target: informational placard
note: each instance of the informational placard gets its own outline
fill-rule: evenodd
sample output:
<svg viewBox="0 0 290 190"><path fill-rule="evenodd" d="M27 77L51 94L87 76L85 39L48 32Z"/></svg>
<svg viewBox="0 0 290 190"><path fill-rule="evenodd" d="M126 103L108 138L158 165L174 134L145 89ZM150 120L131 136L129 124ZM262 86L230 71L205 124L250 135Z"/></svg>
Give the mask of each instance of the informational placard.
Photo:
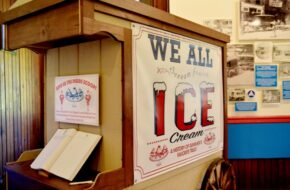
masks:
<svg viewBox="0 0 290 190"><path fill-rule="evenodd" d="M243 112L248 111L257 111L257 102L236 102L235 105L235 111L245 111Z"/></svg>
<svg viewBox="0 0 290 190"><path fill-rule="evenodd" d="M203 158L223 149L224 105L223 101L222 58L222 52L220 47L172 33L149 27L137 24L132 24L133 38L133 82L134 104L134 177L135 183L148 179L179 167Z"/></svg>
<svg viewBox="0 0 290 190"><path fill-rule="evenodd" d="M282 81L283 96L284 101L285 100L289 100L290 98L290 80L286 80L288 81Z"/></svg>
<svg viewBox="0 0 290 190"><path fill-rule="evenodd" d="M256 65L255 68L256 87L276 87L277 85L277 65Z"/></svg>
<svg viewBox="0 0 290 190"><path fill-rule="evenodd" d="M99 124L99 77L96 73L92 75L83 75L69 76L55 77L55 121L70 123L82 124L98 126Z"/></svg>

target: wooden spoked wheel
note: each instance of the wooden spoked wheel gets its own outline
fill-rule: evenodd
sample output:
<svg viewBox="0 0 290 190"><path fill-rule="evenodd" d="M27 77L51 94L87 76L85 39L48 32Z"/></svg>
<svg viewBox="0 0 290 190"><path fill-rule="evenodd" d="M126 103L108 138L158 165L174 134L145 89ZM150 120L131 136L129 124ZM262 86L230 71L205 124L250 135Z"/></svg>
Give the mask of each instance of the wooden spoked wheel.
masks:
<svg viewBox="0 0 290 190"><path fill-rule="evenodd" d="M202 183L201 190L236 190L236 180L234 170L231 164L223 159L218 159L211 163L211 164L207 170Z"/></svg>

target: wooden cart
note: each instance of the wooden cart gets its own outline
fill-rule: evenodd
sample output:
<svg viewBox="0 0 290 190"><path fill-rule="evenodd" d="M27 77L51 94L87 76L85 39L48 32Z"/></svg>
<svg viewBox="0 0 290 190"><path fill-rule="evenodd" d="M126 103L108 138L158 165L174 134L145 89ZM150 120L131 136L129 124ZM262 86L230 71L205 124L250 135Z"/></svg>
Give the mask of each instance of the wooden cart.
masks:
<svg viewBox="0 0 290 190"><path fill-rule="evenodd" d="M4 45L6 50L12 50L24 47L46 55L45 108L45 138L49 139L57 127L73 127L96 133L102 133L103 139L100 154L97 155L92 167L101 172L92 189L121 189L133 185L133 110L132 77L132 39L131 22L139 23L202 41L222 48L222 62L226 62L226 43L229 42L229 37L223 34L186 20L169 14L165 12L132 0L44 0L35 0L1 14L0 21L3 25L5 30ZM99 72L104 75L101 82L101 117L102 129L93 129L89 126L61 124L53 121L53 105L49 102L53 102L53 81L55 76L75 74L87 74L91 72ZM67 182L57 179L51 178L43 180L32 171L27 163L15 163L7 167L9 178L9 185L11 189L18 189L22 185L31 186L35 189L69 189ZM121 65L116 64L110 67L104 65L110 65L113 59L119 60ZM112 93L116 96L116 100L107 100L106 97ZM114 105L119 112L113 114L109 107ZM106 85L115 86L116 91L107 90ZM112 68L119 67L119 72L115 72ZM69 187L82 189L88 186ZM107 118L112 115L117 118ZM95 65L96 59L100 62ZM227 90L224 89L224 96ZM224 111L227 105L224 104ZM114 142L109 141L114 138ZM224 113L226 119L226 111Z"/></svg>

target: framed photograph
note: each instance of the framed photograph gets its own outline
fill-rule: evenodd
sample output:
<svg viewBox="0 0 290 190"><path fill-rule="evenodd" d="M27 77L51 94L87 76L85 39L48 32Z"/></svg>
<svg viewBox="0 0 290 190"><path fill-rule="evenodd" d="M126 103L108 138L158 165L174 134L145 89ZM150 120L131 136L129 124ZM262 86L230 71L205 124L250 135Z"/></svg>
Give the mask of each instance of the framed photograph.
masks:
<svg viewBox="0 0 290 190"><path fill-rule="evenodd" d="M286 62L290 62L290 44L273 44L273 60L277 61Z"/></svg>
<svg viewBox="0 0 290 190"><path fill-rule="evenodd" d="M290 39L290 20L288 19L290 15L289 9L289 5L288 1L282 0L265 0L261 1L249 0L240 0L240 16L239 39L242 40L246 40L269 39Z"/></svg>
<svg viewBox="0 0 290 190"><path fill-rule="evenodd" d="M281 63L279 67L279 77L284 77L287 78L285 77L290 77L290 63Z"/></svg>
<svg viewBox="0 0 290 190"><path fill-rule="evenodd" d="M226 68L227 76L227 84L231 86L232 85L238 86L239 85L245 85L249 86L254 85L254 62L253 45L251 44L230 44L228 45L227 58L227 64Z"/></svg>
<svg viewBox="0 0 290 190"><path fill-rule="evenodd" d="M207 19L203 21L204 25L215 30L223 33L229 35L232 39L231 35L232 37L232 20L230 19Z"/></svg>
<svg viewBox="0 0 290 190"><path fill-rule="evenodd" d="M268 63L272 62L272 54L273 46L272 42L255 42L254 47L254 57L255 63Z"/></svg>
<svg viewBox="0 0 290 190"><path fill-rule="evenodd" d="M245 99L245 89L241 88L228 88L228 99L230 102L237 101L244 101Z"/></svg>
<svg viewBox="0 0 290 190"><path fill-rule="evenodd" d="M263 90L262 93L262 103L280 103L280 91L278 90Z"/></svg>

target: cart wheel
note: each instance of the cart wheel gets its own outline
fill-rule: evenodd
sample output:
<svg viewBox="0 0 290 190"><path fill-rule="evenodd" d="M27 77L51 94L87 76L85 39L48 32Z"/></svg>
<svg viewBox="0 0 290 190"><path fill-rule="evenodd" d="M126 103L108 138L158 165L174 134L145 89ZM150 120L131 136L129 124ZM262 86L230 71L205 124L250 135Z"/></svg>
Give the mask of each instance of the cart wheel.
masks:
<svg viewBox="0 0 290 190"><path fill-rule="evenodd" d="M229 162L224 160L225 159L218 159L211 163L211 164L207 170L202 183L201 190L236 190L236 180L233 167L232 166Z"/></svg>

